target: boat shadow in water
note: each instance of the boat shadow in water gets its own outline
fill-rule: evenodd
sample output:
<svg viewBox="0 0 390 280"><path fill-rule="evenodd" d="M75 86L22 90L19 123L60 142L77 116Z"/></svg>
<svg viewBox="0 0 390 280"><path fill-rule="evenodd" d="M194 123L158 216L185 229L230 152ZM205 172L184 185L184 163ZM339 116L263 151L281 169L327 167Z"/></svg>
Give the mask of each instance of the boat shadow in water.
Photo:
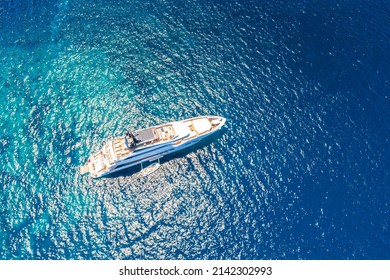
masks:
<svg viewBox="0 0 390 280"><path fill-rule="evenodd" d="M214 134L201 140L197 143L187 148L178 151L160 158L159 162L161 166L159 167L164 169L164 163L165 163L178 158L182 158L191 153L195 152L201 148L207 147L213 143L217 143L218 139L222 138L222 136L226 133L226 129L224 126L221 130ZM141 171L142 171L141 164L122 170L102 177L105 178L109 178L130 177L139 174L142 178ZM157 159L151 162L144 162L143 166L144 168L157 161Z"/></svg>

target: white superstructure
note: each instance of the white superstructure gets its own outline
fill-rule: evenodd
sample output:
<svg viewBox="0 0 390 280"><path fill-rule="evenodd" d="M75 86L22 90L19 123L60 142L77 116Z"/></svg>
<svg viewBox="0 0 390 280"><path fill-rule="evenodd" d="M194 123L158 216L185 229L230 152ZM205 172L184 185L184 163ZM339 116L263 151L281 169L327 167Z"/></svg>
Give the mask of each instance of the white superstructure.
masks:
<svg viewBox="0 0 390 280"><path fill-rule="evenodd" d="M81 174L90 173L92 178L98 178L112 173L141 163L147 161L151 161L190 146L221 129L227 119L216 116L202 116L180 121L173 122L136 131L114 139L107 142L101 150L91 156L85 165L80 167Z"/></svg>

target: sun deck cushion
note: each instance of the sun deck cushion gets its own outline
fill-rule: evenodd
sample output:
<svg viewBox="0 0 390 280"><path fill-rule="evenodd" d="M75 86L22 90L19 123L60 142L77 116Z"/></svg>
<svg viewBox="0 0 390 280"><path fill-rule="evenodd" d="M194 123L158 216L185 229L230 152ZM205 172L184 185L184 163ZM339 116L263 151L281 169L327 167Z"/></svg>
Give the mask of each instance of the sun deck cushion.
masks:
<svg viewBox="0 0 390 280"><path fill-rule="evenodd" d="M193 125L194 129L197 131L198 134L206 133L204 132L210 131L211 127L211 123L206 119L198 119L193 121Z"/></svg>

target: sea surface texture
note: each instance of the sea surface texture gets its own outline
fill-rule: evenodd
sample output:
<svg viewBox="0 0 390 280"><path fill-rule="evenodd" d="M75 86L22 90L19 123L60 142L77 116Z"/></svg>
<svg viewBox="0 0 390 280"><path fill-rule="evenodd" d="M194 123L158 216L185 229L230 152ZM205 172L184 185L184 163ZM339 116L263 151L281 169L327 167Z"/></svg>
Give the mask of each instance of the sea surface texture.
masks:
<svg viewBox="0 0 390 280"><path fill-rule="evenodd" d="M332 1L242 0L0 0L0 259L390 259L390 2L386 0L359 0ZM95 179L79 174L78 168L109 139L122 135L127 129L138 129L199 115L220 115L227 119L224 129L209 139L190 148L164 158L158 171L147 177L139 176L140 167L134 167L107 178Z"/></svg>

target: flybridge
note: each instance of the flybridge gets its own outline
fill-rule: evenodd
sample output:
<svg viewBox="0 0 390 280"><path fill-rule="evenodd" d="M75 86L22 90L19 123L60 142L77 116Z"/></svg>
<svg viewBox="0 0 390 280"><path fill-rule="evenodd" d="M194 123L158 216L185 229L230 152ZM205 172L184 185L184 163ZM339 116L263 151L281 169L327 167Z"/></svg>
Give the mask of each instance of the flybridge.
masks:
<svg viewBox="0 0 390 280"><path fill-rule="evenodd" d="M144 144L158 139L158 135L156 133L154 129L148 129L140 131L139 131L135 136L133 132L128 132L125 136L125 142L127 147L130 148L136 147L139 144Z"/></svg>

